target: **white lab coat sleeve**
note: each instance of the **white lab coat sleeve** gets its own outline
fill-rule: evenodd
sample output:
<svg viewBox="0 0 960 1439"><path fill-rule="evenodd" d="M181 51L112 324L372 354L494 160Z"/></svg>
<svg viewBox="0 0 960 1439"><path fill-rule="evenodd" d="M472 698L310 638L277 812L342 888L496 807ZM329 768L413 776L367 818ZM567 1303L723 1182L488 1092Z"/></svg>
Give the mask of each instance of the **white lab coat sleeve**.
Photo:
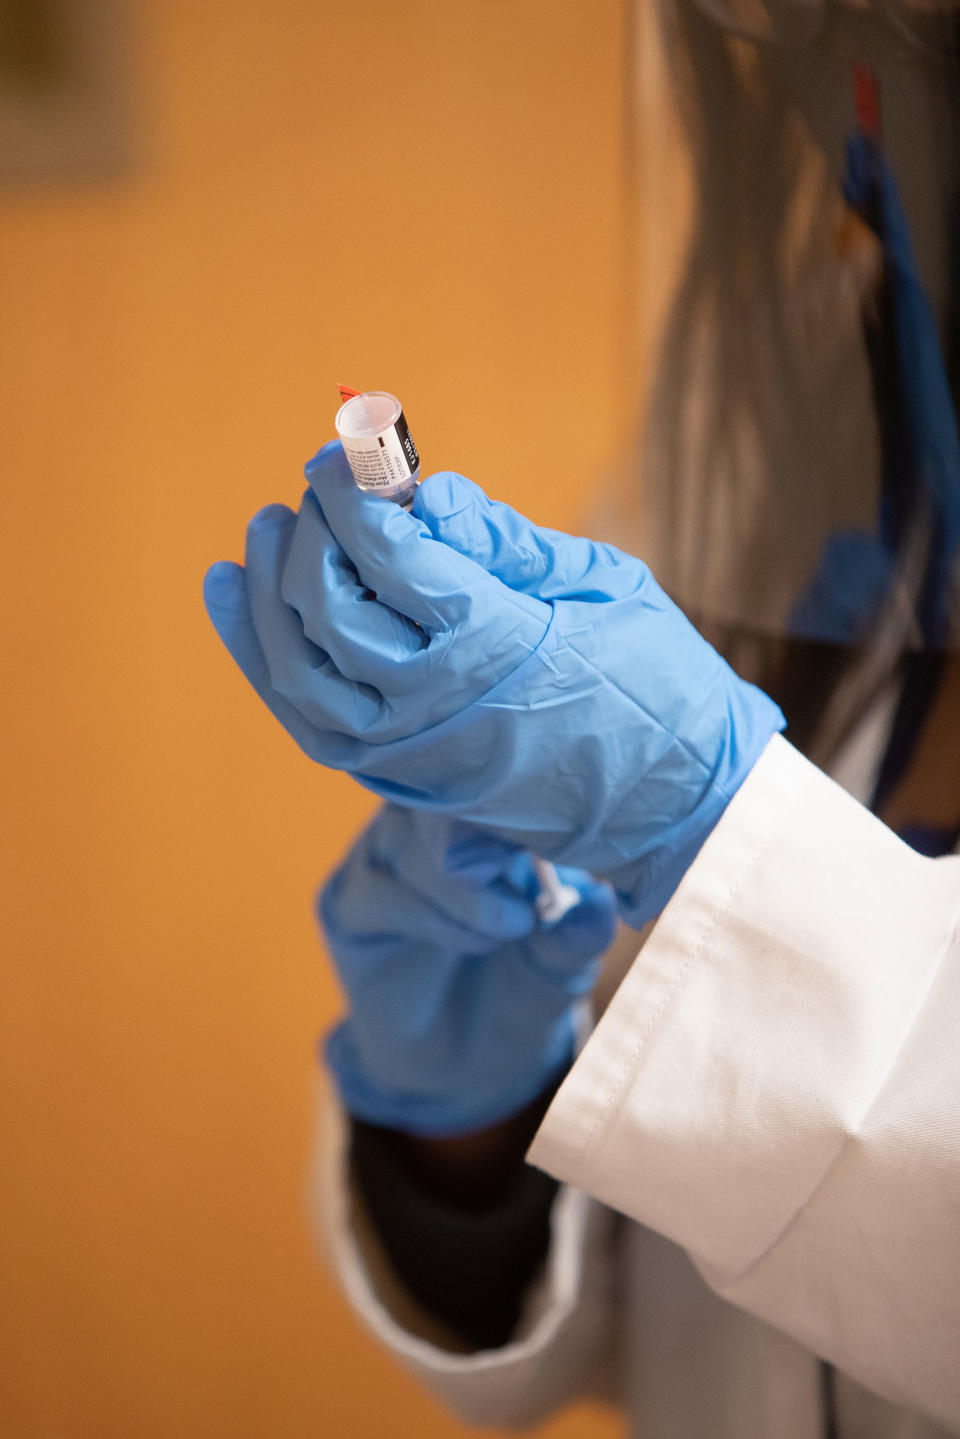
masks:
<svg viewBox="0 0 960 1439"><path fill-rule="evenodd" d="M611 1337L615 1321L617 1268L613 1255L617 1217L579 1191L561 1188L553 1207L551 1244L543 1273L528 1294L520 1324L511 1342L495 1351L463 1352L415 1302L395 1278L349 1177L347 1151L348 1127L338 1106L328 1096L323 1098L308 1203L322 1250L327 1254L358 1317L372 1333L414 1376L470 1424L511 1428L537 1422L567 1399L611 1397L615 1358Z"/></svg>
<svg viewBox="0 0 960 1439"><path fill-rule="evenodd" d="M549 1109L529 1155L534 1163L682 1245L716 1292L781 1329L879 1394L960 1429L960 859L919 857L779 736L773 739L681 884Z"/></svg>

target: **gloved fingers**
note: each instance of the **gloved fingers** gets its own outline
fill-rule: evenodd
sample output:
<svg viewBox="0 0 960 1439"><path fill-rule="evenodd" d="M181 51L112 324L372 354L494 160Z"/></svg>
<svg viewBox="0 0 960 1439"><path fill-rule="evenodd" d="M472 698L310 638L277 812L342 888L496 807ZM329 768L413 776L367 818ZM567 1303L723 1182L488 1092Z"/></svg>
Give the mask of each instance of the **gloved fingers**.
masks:
<svg viewBox="0 0 960 1439"><path fill-rule="evenodd" d="M417 490L412 511L435 538L464 555L514 590L548 601L556 599L585 600L612 599L634 593L643 565L607 545L538 526L508 505L490 499L478 485L454 472L439 472L426 478Z"/></svg>
<svg viewBox="0 0 960 1439"><path fill-rule="evenodd" d="M415 810L388 802L369 828L376 837L378 855L392 851L408 863L412 854L421 857L439 877L441 884L449 876L479 888L510 875L516 855L524 853L518 845L502 837L496 832L445 814L427 810Z"/></svg>
<svg viewBox="0 0 960 1439"><path fill-rule="evenodd" d="M349 680L373 684L381 693L404 694L423 684L423 665L411 663L429 646L429 635L405 616L377 600L371 590L359 580L355 568L334 537L311 489L306 492L298 512L282 577L281 592L284 602L299 613L306 637L330 656L340 674Z"/></svg>
<svg viewBox="0 0 960 1439"><path fill-rule="evenodd" d="M250 612L245 575L242 566L228 562L218 562L210 567L205 577L203 590L205 606L215 630L245 677L269 709L305 752L317 759L316 731L298 710L274 688L265 657L256 633Z"/></svg>
<svg viewBox="0 0 960 1439"><path fill-rule="evenodd" d="M300 615L282 599L283 577L297 518L286 506L272 505L255 514L248 527L246 545L246 583L251 619L266 661L273 690L289 702L315 730L314 754L325 733L362 737L381 726L388 717L388 709L380 692L373 685L344 679L329 655L306 635Z"/></svg>
<svg viewBox="0 0 960 1439"><path fill-rule="evenodd" d="M460 566L470 565L473 588L454 597L462 609L462 626L439 631L433 639L401 613L378 601L357 575L312 495L297 517L283 505L268 506L255 515L247 530L246 563L239 595L231 590L232 601L242 604L242 649L250 651L246 635L251 628L255 643L246 663L260 694L311 757L329 765L356 770L371 746L408 737L450 717L512 673L540 643L550 618L548 607L516 596L467 561L428 537L422 547ZM378 500L379 510L403 517L397 507ZM409 580L409 596L418 593L419 575Z"/></svg>
<svg viewBox="0 0 960 1439"><path fill-rule="evenodd" d="M423 523L396 504L357 489L338 441L325 446L307 465L306 474L330 530L355 567L360 581L376 594L379 600L425 629L430 636L440 631L457 632L475 625L487 628L498 612L509 628L516 621L536 620L543 630L547 618L502 586L468 556L437 541ZM507 618L507 610L519 611L514 620ZM488 642L499 638L488 630Z"/></svg>
<svg viewBox="0 0 960 1439"><path fill-rule="evenodd" d="M528 936L537 921L533 909L523 898L501 881L482 886L432 868L410 844L406 855L394 847L388 835L380 834L376 820L317 895L317 913L328 938L335 959L349 988L351 970L355 981L402 956L419 964L431 954L449 956L490 954L506 942Z"/></svg>
<svg viewBox="0 0 960 1439"><path fill-rule="evenodd" d="M515 880L517 862L531 863L518 846L493 833L464 822L426 811L411 811L389 804L371 827L375 862L391 866L399 881L410 886L436 909L485 942L500 943L527 935L537 923L536 911L522 885Z"/></svg>
<svg viewBox="0 0 960 1439"><path fill-rule="evenodd" d="M353 851L360 867L390 876L395 884L411 890L435 911L477 938L498 943L527 934L536 924L536 915L531 896L515 881L514 868L518 858L530 863L519 847L491 832L457 819L428 811L408 809L388 802L370 824Z"/></svg>
<svg viewBox="0 0 960 1439"><path fill-rule="evenodd" d="M524 944L526 960L541 974L569 986L571 979L576 984L578 993L588 992L596 977L596 969L587 965L588 961L600 958L613 942L617 926L617 908L614 892L610 885L596 880L582 871L561 867L558 872L562 882L573 886L580 893L580 901L556 924L539 927Z"/></svg>

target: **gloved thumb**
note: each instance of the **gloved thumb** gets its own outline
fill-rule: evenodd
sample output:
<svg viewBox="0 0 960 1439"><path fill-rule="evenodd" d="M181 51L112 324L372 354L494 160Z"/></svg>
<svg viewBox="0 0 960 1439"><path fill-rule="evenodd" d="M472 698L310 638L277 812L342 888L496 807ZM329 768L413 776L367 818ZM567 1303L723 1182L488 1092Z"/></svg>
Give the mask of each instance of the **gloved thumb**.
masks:
<svg viewBox="0 0 960 1439"><path fill-rule="evenodd" d="M499 585L495 573L475 563L467 551L439 543L414 513L357 488L339 442L326 445L306 466L306 475L330 532L354 567L363 585L373 592L381 603L412 620L430 634L440 630L455 630L483 597L506 601L512 624L518 609L539 637L550 615L531 600L521 600Z"/></svg>
<svg viewBox="0 0 960 1439"><path fill-rule="evenodd" d="M601 958L613 942L617 926L617 912L614 892L610 885L595 880L581 871L561 868L559 872L563 882L574 886L580 894L580 901L556 924L539 926L526 940L526 958L542 977L558 985L572 997L588 993L593 987L599 972Z"/></svg>
<svg viewBox="0 0 960 1439"><path fill-rule="evenodd" d="M509 505L490 499L478 485L454 472L437 472L424 480L417 491L411 512L437 540L470 559L513 590L545 600L562 599L618 598L635 592L640 563L605 544L536 525Z"/></svg>

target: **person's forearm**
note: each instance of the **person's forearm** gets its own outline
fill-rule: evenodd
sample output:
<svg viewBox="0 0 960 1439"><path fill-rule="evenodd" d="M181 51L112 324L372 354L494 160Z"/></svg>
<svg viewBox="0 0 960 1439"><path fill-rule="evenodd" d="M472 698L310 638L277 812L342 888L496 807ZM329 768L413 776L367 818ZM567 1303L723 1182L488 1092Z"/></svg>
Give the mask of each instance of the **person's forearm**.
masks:
<svg viewBox="0 0 960 1439"><path fill-rule="evenodd" d="M470 1135L447 1139L424 1139L354 1121L352 1126L351 1165L353 1177L394 1273L410 1294L462 1344L471 1349L497 1348L509 1342L521 1312L526 1291L544 1259L549 1245L551 1207L558 1187L555 1181L524 1163L524 1153L552 1097L552 1090L510 1120Z"/></svg>
<svg viewBox="0 0 960 1439"><path fill-rule="evenodd" d="M557 1087L553 1087L520 1112L497 1124L472 1133L446 1138L431 1138L394 1132L394 1143L419 1181L442 1199L466 1207L481 1207L494 1202L516 1175Z"/></svg>

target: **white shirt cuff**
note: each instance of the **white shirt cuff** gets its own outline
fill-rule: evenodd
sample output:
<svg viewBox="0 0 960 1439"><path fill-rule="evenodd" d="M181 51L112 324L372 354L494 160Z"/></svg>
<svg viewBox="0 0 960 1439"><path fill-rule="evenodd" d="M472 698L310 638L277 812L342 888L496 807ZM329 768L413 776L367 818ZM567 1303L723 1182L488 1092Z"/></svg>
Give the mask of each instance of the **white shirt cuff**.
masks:
<svg viewBox="0 0 960 1439"><path fill-rule="evenodd" d="M875 1098L926 995L956 922L958 891L956 861L934 862L918 856L778 735L774 737L692 866L559 1091L529 1152L531 1162L661 1233L727 1276L740 1274L774 1243L822 1180Z"/></svg>

